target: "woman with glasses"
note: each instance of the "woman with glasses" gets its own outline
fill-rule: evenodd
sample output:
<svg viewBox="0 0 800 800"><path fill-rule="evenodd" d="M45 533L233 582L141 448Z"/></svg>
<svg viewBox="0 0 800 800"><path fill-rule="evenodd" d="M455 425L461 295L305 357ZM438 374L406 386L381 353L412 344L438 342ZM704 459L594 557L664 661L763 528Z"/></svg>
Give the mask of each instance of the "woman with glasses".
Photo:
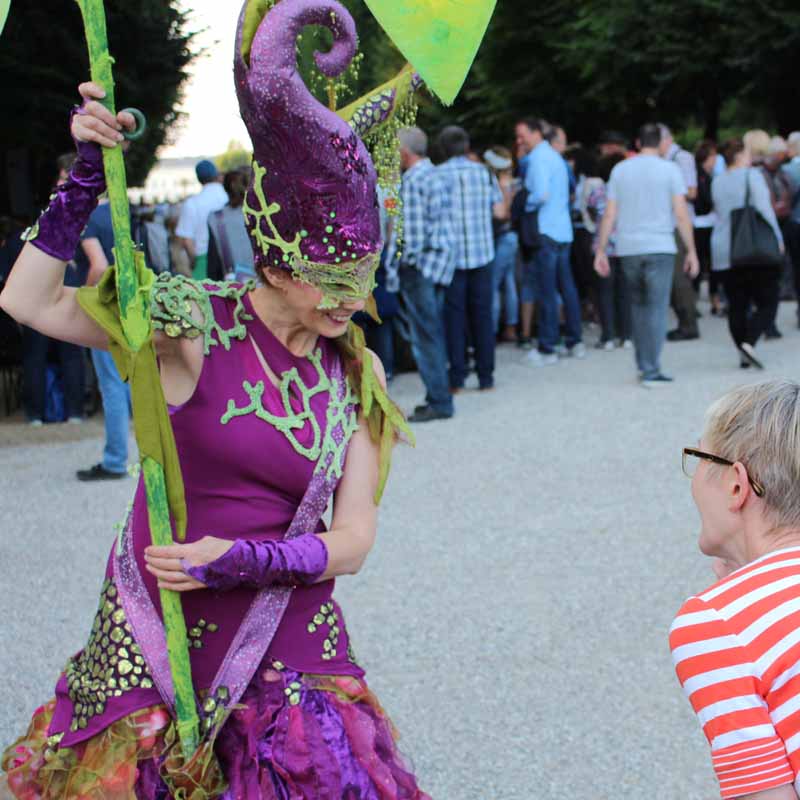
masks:
<svg viewBox="0 0 800 800"><path fill-rule="evenodd" d="M800 456L800 384L787 380L777 380L735 389L716 402L707 413L704 431L698 447L686 447L683 454L684 472L692 479L692 494L701 519L699 548L714 559L718 582L684 602L671 628L670 645L678 677L699 719L711 748L712 762L724 798L751 798L759 800L797 800L800 783Z"/></svg>

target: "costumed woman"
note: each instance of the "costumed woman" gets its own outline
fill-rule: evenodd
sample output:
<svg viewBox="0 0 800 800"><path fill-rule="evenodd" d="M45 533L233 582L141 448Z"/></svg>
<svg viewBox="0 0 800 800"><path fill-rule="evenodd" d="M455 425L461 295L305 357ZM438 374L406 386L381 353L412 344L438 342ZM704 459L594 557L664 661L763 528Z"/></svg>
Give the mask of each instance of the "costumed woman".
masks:
<svg viewBox="0 0 800 800"><path fill-rule="evenodd" d="M348 123L313 99L296 70L295 41L304 24L325 25L334 37L330 52L316 55L317 66L328 76L339 74L355 54L356 32L348 12L333 0L281 0L261 20L243 9L237 37L235 75L241 110L254 142L254 176L244 204L260 285L197 283L180 276L159 276L151 288L151 311L162 386L167 400L185 486L188 523L185 544L151 547L144 486L141 482L121 538L111 550L97 613L85 648L68 660L52 699L35 712L27 733L5 751L2 764L8 788L16 798L276 798L287 800L427 798L397 751L392 726L367 686L352 649L341 609L332 596L336 576L358 572L375 541L378 500L389 451L405 422L383 392L383 370L349 321L369 298L381 247L374 166L363 143ZM103 90L90 82L79 87L85 103L71 120L80 159L33 229L1 299L4 310L47 335L91 347L108 347L107 337L90 312L95 295L62 287L64 268L105 184L100 146L117 146L131 115L112 115L97 101ZM180 591L188 632L192 675L200 706L202 744L191 759L182 758L171 712L174 696L167 658L158 589ZM320 519L333 497L331 529ZM385 112L394 98L380 97Z"/></svg>

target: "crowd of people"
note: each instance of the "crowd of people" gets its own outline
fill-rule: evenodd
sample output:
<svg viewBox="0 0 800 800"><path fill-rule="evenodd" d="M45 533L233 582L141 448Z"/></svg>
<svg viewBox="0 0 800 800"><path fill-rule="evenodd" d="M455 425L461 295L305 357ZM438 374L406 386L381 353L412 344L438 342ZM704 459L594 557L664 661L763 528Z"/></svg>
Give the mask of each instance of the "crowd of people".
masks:
<svg viewBox="0 0 800 800"><path fill-rule="evenodd" d="M531 366L555 366L563 358L586 358L585 330L600 329L593 346L601 350L632 349L641 386L651 389L673 381L661 368L660 356L664 341L691 341L700 337L697 302L701 280L707 280L711 315L726 315L742 368L764 366L755 348L760 336L780 337L775 321L779 298L794 296L800 285L800 131L784 139L756 129L722 144L702 140L692 154L677 144L665 124L645 124L632 144L615 131L604 133L594 149L569 141L565 129L536 118L523 118L513 128L513 147L493 146L477 155L464 128L448 125L432 144L419 127L400 131L403 226L382 208L385 246L375 294L380 324L361 313L358 320L390 376L406 362L419 369L426 395L410 416L412 423L449 418L455 413L454 396L465 389L469 371L475 369L480 392L494 389L495 348L499 344L517 344ZM220 175L212 161L202 160L195 167L201 190L178 205L159 204L133 207L133 235L153 270L212 280L255 278L254 263L241 208L252 173L248 167ZM77 424L84 418L84 358L80 349L22 328L24 410L32 426L56 417ZM129 397L106 353L91 353L106 416L107 446L102 460L78 476L87 479L125 475ZM71 285L95 284L113 259L113 232L107 203L98 206L66 276ZM772 230L778 255L771 263L739 263L730 250L735 219L746 205ZM0 258L0 272L7 273L21 247L20 232L5 223ZM62 398L54 410L47 403L54 383L47 380L47 360L58 362ZM58 162L59 180L70 170L69 156ZM667 331L670 303L677 319L675 330Z"/></svg>
<svg viewBox="0 0 800 800"><path fill-rule="evenodd" d="M435 144L442 163L432 165L424 132L416 128L401 132L403 167L402 200L408 221L399 247L391 238L385 263L388 284L399 287L399 307L426 390L426 402L415 410L412 421L448 418L454 411L452 396L464 389L467 354L473 354L480 391L493 388L494 344L512 341L527 352L531 366L554 366L562 357L585 358L585 323L596 323L601 333L594 344L599 350L632 349L641 386L652 388L673 382L661 369L660 356L664 341L690 341L700 338L697 303L701 280L708 280L712 315L726 315L742 368L764 367L754 347L761 336L780 337L775 321L780 296L794 295L784 276L800 276L800 132L785 139L756 130L720 145L704 139L692 154L679 145L665 124L644 124L631 148L623 136L609 131L593 149L569 142L564 129L541 120L525 117L514 126L514 151L498 145L476 155L463 128L446 127ZM748 207L761 225L761 250L748 254L730 243L742 227L739 210ZM391 369L390 336L373 343ZM674 330L667 331L670 303L678 321ZM772 233L764 254L764 226Z"/></svg>

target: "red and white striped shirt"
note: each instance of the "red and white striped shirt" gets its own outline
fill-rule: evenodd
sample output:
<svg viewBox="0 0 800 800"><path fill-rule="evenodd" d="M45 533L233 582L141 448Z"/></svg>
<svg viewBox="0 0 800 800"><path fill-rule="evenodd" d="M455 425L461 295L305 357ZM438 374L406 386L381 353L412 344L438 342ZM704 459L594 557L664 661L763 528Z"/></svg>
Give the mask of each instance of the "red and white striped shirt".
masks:
<svg viewBox="0 0 800 800"><path fill-rule="evenodd" d="M687 600L670 628L670 644L677 675L698 717L711 747L713 764L724 798L732 798L794 782L799 790L800 754L800 546L770 553L731 574L702 593Z"/></svg>

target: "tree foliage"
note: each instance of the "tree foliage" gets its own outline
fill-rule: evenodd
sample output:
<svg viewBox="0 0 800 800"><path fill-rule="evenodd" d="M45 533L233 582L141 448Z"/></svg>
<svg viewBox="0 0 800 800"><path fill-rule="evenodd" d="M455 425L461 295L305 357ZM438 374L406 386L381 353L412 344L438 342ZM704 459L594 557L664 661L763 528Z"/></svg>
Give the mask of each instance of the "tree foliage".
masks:
<svg viewBox="0 0 800 800"><path fill-rule="evenodd" d="M715 136L720 126L744 128L758 126L786 131L800 127L800 108L790 100L800 60L800 9L795 0L552 0L547 4L528 3L523 0L501 0L460 98L451 110L432 107L424 119L430 127L453 121L463 124L485 143L508 137L514 121L523 115L540 116L566 126L572 138L592 141L602 129L614 128L630 135L646 120L663 120L677 129L699 124L707 135Z"/></svg>
<svg viewBox="0 0 800 800"><path fill-rule="evenodd" d="M0 208L20 210L23 205L33 214L46 199L55 174L55 158L72 149L67 122L69 111L78 99L76 86L88 77L88 59L81 17L77 4L68 0L53 2L14 1L0 44L0 72L4 80L4 123L0 130L0 151L4 156L0 165ZM154 161L156 149L166 141L170 127L175 121L182 86L187 76L186 69L192 59L191 43L193 34L186 31L186 13L177 9L177 0L142 0L132 3L121 0L106 0L110 51L114 57L117 100L120 106L138 106L148 119L147 135L132 146L126 158L130 184L141 184ZM18 194L28 194L27 203Z"/></svg>
<svg viewBox="0 0 800 800"><path fill-rule="evenodd" d="M231 140L228 145L226 151L213 159L216 166L221 173L223 173L251 166L253 151L246 149L242 143L236 140Z"/></svg>

